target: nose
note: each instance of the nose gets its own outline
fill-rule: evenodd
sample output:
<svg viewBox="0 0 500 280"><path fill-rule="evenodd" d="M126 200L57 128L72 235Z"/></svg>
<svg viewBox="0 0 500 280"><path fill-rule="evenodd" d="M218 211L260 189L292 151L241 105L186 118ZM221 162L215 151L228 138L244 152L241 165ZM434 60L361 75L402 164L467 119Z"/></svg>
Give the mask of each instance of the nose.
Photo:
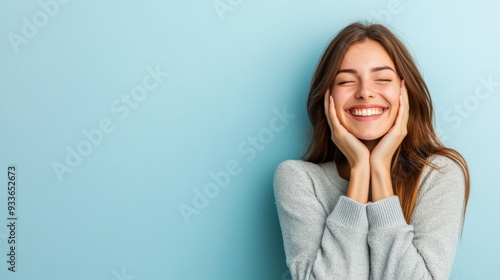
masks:
<svg viewBox="0 0 500 280"><path fill-rule="evenodd" d="M375 92L376 91L372 90L371 86L368 82L362 81L361 80L360 85L355 95L355 96L358 100L359 98L368 99L369 97L373 97L375 96Z"/></svg>

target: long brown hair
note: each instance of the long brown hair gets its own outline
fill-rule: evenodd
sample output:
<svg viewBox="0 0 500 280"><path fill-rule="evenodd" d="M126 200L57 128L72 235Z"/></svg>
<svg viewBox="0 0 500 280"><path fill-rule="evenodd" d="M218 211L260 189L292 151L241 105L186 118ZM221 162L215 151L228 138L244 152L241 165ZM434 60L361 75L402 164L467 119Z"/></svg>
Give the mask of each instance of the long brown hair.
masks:
<svg viewBox="0 0 500 280"><path fill-rule="evenodd" d="M432 155L440 155L448 157L460 165L464 173L465 185L465 196L462 229L465 221L465 214L470 191L470 179L467 164L464 158L456 151L443 145L435 133L433 125L433 108L429 91L410 54L400 40L385 26L378 24L366 24L355 22L342 29L328 46L319 62L312 81L307 102L307 112L313 128L309 131L311 139L307 150L302 158L306 161L316 163L331 161L341 164L346 162L346 158L331 139L331 134L324 110L324 95L327 89L333 85L334 78L339 70L343 59L348 49L352 45L369 39L374 40L381 44L390 56L396 67L396 71L405 82L408 93L410 111L406 136L392 158L391 167L391 176L394 192L399 198L406 221L409 225L417 195L419 179L425 165L438 169L436 165L426 159Z"/></svg>

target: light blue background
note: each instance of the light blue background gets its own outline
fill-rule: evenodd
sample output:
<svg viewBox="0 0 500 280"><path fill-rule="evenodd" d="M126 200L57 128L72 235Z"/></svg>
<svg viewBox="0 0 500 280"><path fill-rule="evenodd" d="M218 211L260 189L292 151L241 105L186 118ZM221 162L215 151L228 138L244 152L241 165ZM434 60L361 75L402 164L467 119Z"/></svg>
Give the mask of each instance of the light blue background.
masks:
<svg viewBox="0 0 500 280"><path fill-rule="evenodd" d="M276 166L285 159L298 158L304 150L309 123L305 105L311 78L324 48L341 28L354 21L378 17L400 36L414 56L431 92L439 134L448 146L457 150L467 159L471 176L471 190L462 242L458 248L451 279L493 279L498 276L499 226L498 199L500 192L497 175L500 158L497 105L500 101L500 38L498 34L500 3L496 1L268 1L220 0L232 9L218 15L212 1L71 1L62 5L33 36L16 47L8 38L12 32L22 37L23 20L43 20L44 10L37 1L2 1L0 5L0 132L0 171L5 174L10 163L17 166L17 273L7 272L7 203L6 178L0 191L0 279L131 279L222 280L289 279L272 188L272 179ZM214 179L208 174L220 172L232 161L239 163L240 173L231 177L229 182L187 225L179 210L180 204L193 205L194 189L201 190ZM74 148L86 139L81 130L95 130L106 117L114 127L70 173L64 173L60 182L51 165L55 162L65 164L66 146ZM125 118L111 109L111 104L143 82L148 66L169 73ZM295 115L283 129L270 135L268 128L277 111ZM259 135L268 141L251 157L249 139ZM488 93L480 81L489 77L496 83ZM475 95L477 87L487 96L480 99ZM464 107L465 115L456 112L457 105Z"/></svg>

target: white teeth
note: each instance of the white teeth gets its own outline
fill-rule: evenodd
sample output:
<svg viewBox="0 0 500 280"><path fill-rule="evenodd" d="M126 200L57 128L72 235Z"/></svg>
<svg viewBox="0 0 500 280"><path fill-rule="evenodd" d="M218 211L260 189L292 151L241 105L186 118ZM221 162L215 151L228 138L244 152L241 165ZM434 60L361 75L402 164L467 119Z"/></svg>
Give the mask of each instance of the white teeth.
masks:
<svg viewBox="0 0 500 280"><path fill-rule="evenodd" d="M383 113L383 108L371 108L369 109L351 109L350 111L352 115L359 116L368 116L379 115Z"/></svg>

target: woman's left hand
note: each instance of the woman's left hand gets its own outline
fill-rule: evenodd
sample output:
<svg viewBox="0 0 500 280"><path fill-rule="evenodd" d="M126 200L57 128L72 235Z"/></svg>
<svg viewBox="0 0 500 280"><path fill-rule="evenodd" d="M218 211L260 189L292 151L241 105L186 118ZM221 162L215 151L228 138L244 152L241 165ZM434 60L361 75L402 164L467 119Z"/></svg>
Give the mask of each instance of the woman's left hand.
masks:
<svg viewBox="0 0 500 280"><path fill-rule="evenodd" d="M371 153L370 158L370 164L373 169L373 166L387 168L388 172L390 170L392 158L395 152L400 145L407 134L407 126L409 115L409 106L407 90L405 86L404 80L401 81L401 91L399 99L399 108L395 123L391 129L387 133L378 143Z"/></svg>

